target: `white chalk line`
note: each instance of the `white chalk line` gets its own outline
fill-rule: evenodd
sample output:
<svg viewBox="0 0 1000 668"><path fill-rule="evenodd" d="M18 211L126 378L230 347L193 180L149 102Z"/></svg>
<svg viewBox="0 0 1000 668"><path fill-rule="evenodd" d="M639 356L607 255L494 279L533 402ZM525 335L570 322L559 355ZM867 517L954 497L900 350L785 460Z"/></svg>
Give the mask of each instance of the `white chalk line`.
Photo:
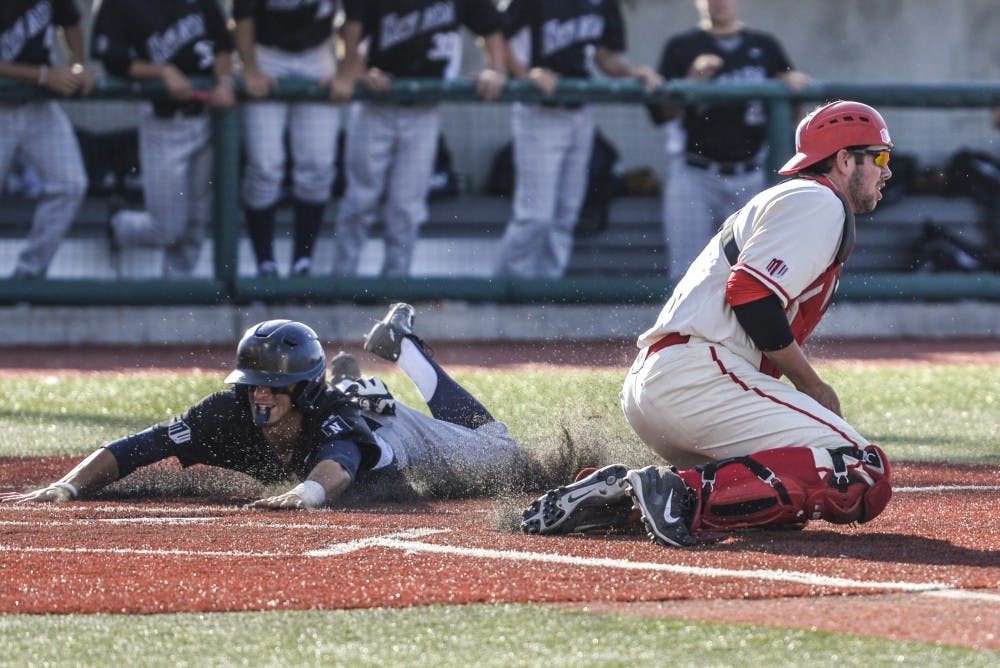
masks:
<svg viewBox="0 0 1000 668"><path fill-rule="evenodd" d="M213 517L139 517L137 518L106 518L53 520L42 523L29 520L0 520L0 526L40 528L47 527L121 525L143 524L157 525L209 524L223 518ZM224 529L239 528L268 529L305 529L362 531L372 528L367 526L338 524L333 525L314 523L293 523L254 521L227 521L219 526Z"/></svg>
<svg viewBox="0 0 1000 668"><path fill-rule="evenodd" d="M206 551L202 550L164 549L122 548L43 547L0 545L0 552L17 553L80 554L109 554L122 555L216 557L229 558L233 557L294 558L305 556L313 556L308 553L294 552L253 551L237 550ZM386 535L374 540L395 540L399 538L418 537L444 531L439 529L412 529ZM342 545L364 544L344 552L354 551L370 544L366 538L358 541L349 541ZM307 525L313 529L316 525ZM331 551L331 556L337 553Z"/></svg>
<svg viewBox="0 0 1000 668"><path fill-rule="evenodd" d="M1000 491L1000 485L935 485L933 486L905 487L893 487L892 492L895 493L947 492L962 491L972 491L995 492Z"/></svg>
<svg viewBox="0 0 1000 668"><path fill-rule="evenodd" d="M828 586L837 588L910 592L953 599L1000 602L1000 595L972 590L955 589L942 583L928 583L869 581L861 581L794 571L765 569L743 570L699 567L603 558L581 557L557 554L473 548L421 542L387 536L332 546L323 550L307 551L306 556L333 556L372 546L397 549L412 553L420 552L461 556L484 559L493 559L558 564L571 566L655 571L710 578L726 578L788 582L817 586ZM426 530L427 534L440 533L447 530Z"/></svg>
<svg viewBox="0 0 1000 668"><path fill-rule="evenodd" d="M213 551L170 549L114 548L51 547L13 546L0 544L0 552L64 554L110 554L130 556L181 556L204 557L218 557L229 558L236 557L267 558L272 557L285 558L301 556L301 553L248 551Z"/></svg>
<svg viewBox="0 0 1000 668"><path fill-rule="evenodd" d="M449 529L415 528L380 536L349 541L302 553L234 550L212 551L169 549L39 547L20 547L0 545L0 552L18 552L84 554L118 554L132 556L163 556L281 558L294 558L298 557L321 558L337 557L368 548L376 547L399 550L408 553L444 554L471 558L554 564L577 567L662 572L695 577L771 581L847 589L907 592L950 599L983 601L1000 604L1000 594L958 589L937 582L867 581L778 569L758 569L746 570L691 566L650 562L638 562L620 559L587 557L558 554L467 547L423 542L414 539L436 534L449 533Z"/></svg>

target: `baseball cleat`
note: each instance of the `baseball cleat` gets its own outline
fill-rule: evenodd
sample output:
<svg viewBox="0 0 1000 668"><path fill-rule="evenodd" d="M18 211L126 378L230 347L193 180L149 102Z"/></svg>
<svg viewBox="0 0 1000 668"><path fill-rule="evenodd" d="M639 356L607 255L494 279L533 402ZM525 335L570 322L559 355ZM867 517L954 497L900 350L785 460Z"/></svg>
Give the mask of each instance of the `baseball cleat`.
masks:
<svg viewBox="0 0 1000 668"><path fill-rule="evenodd" d="M258 276L264 278L276 278L279 274L278 266L276 262L272 260L266 260L259 263L257 269Z"/></svg>
<svg viewBox="0 0 1000 668"><path fill-rule="evenodd" d="M311 257L300 257L294 261L290 274L293 276L309 276L311 272Z"/></svg>
<svg viewBox="0 0 1000 668"><path fill-rule="evenodd" d="M361 377L361 370L357 359L352 355L344 351L340 351L337 355L332 358L329 364L330 378L331 384L336 385L342 380L346 379L355 380Z"/></svg>
<svg viewBox="0 0 1000 668"><path fill-rule="evenodd" d="M558 534L624 527L633 508L629 498L626 477L628 470L625 466L616 464L603 467L569 485L550 490L534 501L522 515L521 531L528 534Z"/></svg>
<svg viewBox="0 0 1000 668"><path fill-rule="evenodd" d="M389 310L382 320L375 324L365 337L364 342L364 350L382 358L394 362L398 360L403 339L408 337L422 345L422 341L413 334L414 309L411 305L404 303L397 303L390 306Z"/></svg>
<svg viewBox="0 0 1000 668"><path fill-rule="evenodd" d="M121 248L118 242L115 229L114 220L119 211L125 208L125 199L120 195L114 194L109 197L107 204L107 211L106 230L109 255L114 258L120 254Z"/></svg>
<svg viewBox="0 0 1000 668"><path fill-rule="evenodd" d="M630 470L627 475L631 495L635 505L640 512L648 534L652 542L666 546L684 547L694 545L696 541L691 535L688 527L694 508L692 503L690 491L683 479L667 467L648 466L639 470Z"/></svg>

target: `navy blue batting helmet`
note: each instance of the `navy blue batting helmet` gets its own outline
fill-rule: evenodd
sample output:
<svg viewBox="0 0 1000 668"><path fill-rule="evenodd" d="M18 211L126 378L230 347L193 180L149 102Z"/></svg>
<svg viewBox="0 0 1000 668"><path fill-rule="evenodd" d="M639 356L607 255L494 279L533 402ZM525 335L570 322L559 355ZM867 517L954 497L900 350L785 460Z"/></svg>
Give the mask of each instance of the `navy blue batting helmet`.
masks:
<svg viewBox="0 0 1000 668"><path fill-rule="evenodd" d="M325 385L326 358L324 349L313 329L301 323L289 320L269 320L250 327L243 336L237 348L236 368L226 377L225 382L253 386L280 387L298 386L292 396L298 408L308 410Z"/></svg>

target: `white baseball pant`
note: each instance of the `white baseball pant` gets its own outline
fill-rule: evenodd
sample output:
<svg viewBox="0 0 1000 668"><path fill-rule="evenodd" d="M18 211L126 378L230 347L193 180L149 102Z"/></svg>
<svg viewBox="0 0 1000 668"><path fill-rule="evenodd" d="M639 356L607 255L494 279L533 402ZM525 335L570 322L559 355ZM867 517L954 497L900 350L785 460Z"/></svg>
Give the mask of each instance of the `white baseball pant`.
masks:
<svg viewBox="0 0 1000 668"><path fill-rule="evenodd" d="M573 234L585 196L595 125L592 112L589 108L569 109L516 104L513 110L512 124L515 177L515 188L512 216L501 239L497 272L501 276L536 278L558 278L563 276L570 260L573 244Z"/></svg>
<svg viewBox="0 0 1000 668"><path fill-rule="evenodd" d="M334 242L333 274L337 276L357 276L360 253L367 237L367 231L376 219L382 200L381 217L385 227L385 253L381 276L409 276L419 229L428 218L427 198L439 135L440 118L437 106L354 103L349 110L345 151L346 191L339 207Z"/></svg>
<svg viewBox="0 0 1000 668"><path fill-rule="evenodd" d="M663 200L663 221L667 252L669 277L675 282L680 280L693 260L697 257L725 220L766 186L764 171L760 169L740 174L724 175L710 168L702 169L685 164L685 155L672 153L668 158Z"/></svg>
<svg viewBox="0 0 1000 668"><path fill-rule="evenodd" d="M164 249L163 276L167 278L189 277L195 269L202 247L207 224L211 217L213 171L213 158L210 117L206 114L187 117L179 115L171 118L158 118L147 105L139 118L139 147L146 211L121 210L110 221L120 246L159 247Z"/></svg>
<svg viewBox="0 0 1000 668"><path fill-rule="evenodd" d="M418 468L430 478L457 473L483 478L509 472L523 459L523 451L504 423L497 421L490 422L476 429L433 418L398 401L395 416L388 416L371 413L365 414L382 425L374 432L381 445L391 451L394 456L391 461L386 455L382 464L392 463L397 469Z"/></svg>
<svg viewBox="0 0 1000 668"><path fill-rule="evenodd" d="M646 358L647 349L640 351L626 378L620 399L626 419L643 442L656 454L681 469L716 460L784 447L835 448L845 446L864 447L871 444L844 420L786 382L761 372L746 359L717 344L693 337L688 343L668 346Z"/></svg>
<svg viewBox="0 0 1000 668"><path fill-rule="evenodd" d="M31 221L30 229L17 258L14 275L21 277L39 277L44 276L61 242L75 218L88 186L87 176L77 140L71 124L62 108L54 100L0 105L0 182L4 180L17 152L37 170L41 181L42 192Z"/></svg>
<svg viewBox="0 0 1000 668"><path fill-rule="evenodd" d="M313 204L325 203L329 200L335 173L336 142L340 124L338 107L326 102L279 102L262 100L250 102L242 106L245 154L247 161L242 191L244 201L251 209L263 209L272 206L278 201L285 172L286 155L284 138L287 130L292 162L292 194L297 200ZM318 81L331 77L335 72L335 63L329 42L299 54L257 45L258 68L264 73L275 78L294 77Z"/></svg>

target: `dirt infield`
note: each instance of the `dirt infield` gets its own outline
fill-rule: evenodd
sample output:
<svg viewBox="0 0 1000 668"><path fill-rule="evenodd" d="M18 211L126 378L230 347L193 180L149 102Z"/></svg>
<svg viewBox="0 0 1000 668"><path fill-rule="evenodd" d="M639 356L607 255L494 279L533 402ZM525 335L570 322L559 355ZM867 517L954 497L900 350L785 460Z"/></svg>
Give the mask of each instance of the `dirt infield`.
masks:
<svg viewBox="0 0 1000 668"><path fill-rule="evenodd" d="M638 535L555 537L525 536L498 528L499 506L491 500L439 501L411 505L389 504L309 512L275 513L241 508L247 498L108 500L53 505L0 505L0 559L7 584L0 593L0 613L132 613L390 607L435 604L527 602L694 619L752 622L1000 650L1000 517L996 512L998 467L962 467L956 471L903 464L896 469L898 490L886 513L869 525L836 528L818 521L800 532L759 532L734 535L721 542L686 550L659 548ZM66 458L0 460L0 490L48 482L73 463ZM938 487L944 480L963 480L963 488ZM161 464L159 474L169 475L170 465Z"/></svg>
<svg viewBox="0 0 1000 668"><path fill-rule="evenodd" d="M390 607L432 604L526 602L697 620L740 621L1000 650L1000 467L919 465L905 462L895 466L895 496L884 514L868 525L837 527L816 521L800 532L753 532L733 535L718 543L682 550L652 546L641 535L552 537L526 536L499 528L501 503L487 499L355 506L312 512L275 513L242 508L250 498L235 477L207 500L176 497L132 498L127 496L58 505L0 505L0 561L5 583L0 593L0 613L130 613ZM0 374L45 369L92 371L207 368L224 370L231 362L229 348L199 351L45 350L0 353ZM441 348L437 357L447 364L478 366L539 365L623 366L631 354L629 345L613 342L596 346L529 346L501 350L491 345ZM999 364L1000 354L989 341L965 345L875 346L828 345L813 350L814 357L839 362ZM0 459L0 492L49 483L70 468L77 459L57 458ZM176 477L177 465L161 462L146 475ZM197 466L185 474L210 474ZM519 508L531 498L514 499Z"/></svg>

